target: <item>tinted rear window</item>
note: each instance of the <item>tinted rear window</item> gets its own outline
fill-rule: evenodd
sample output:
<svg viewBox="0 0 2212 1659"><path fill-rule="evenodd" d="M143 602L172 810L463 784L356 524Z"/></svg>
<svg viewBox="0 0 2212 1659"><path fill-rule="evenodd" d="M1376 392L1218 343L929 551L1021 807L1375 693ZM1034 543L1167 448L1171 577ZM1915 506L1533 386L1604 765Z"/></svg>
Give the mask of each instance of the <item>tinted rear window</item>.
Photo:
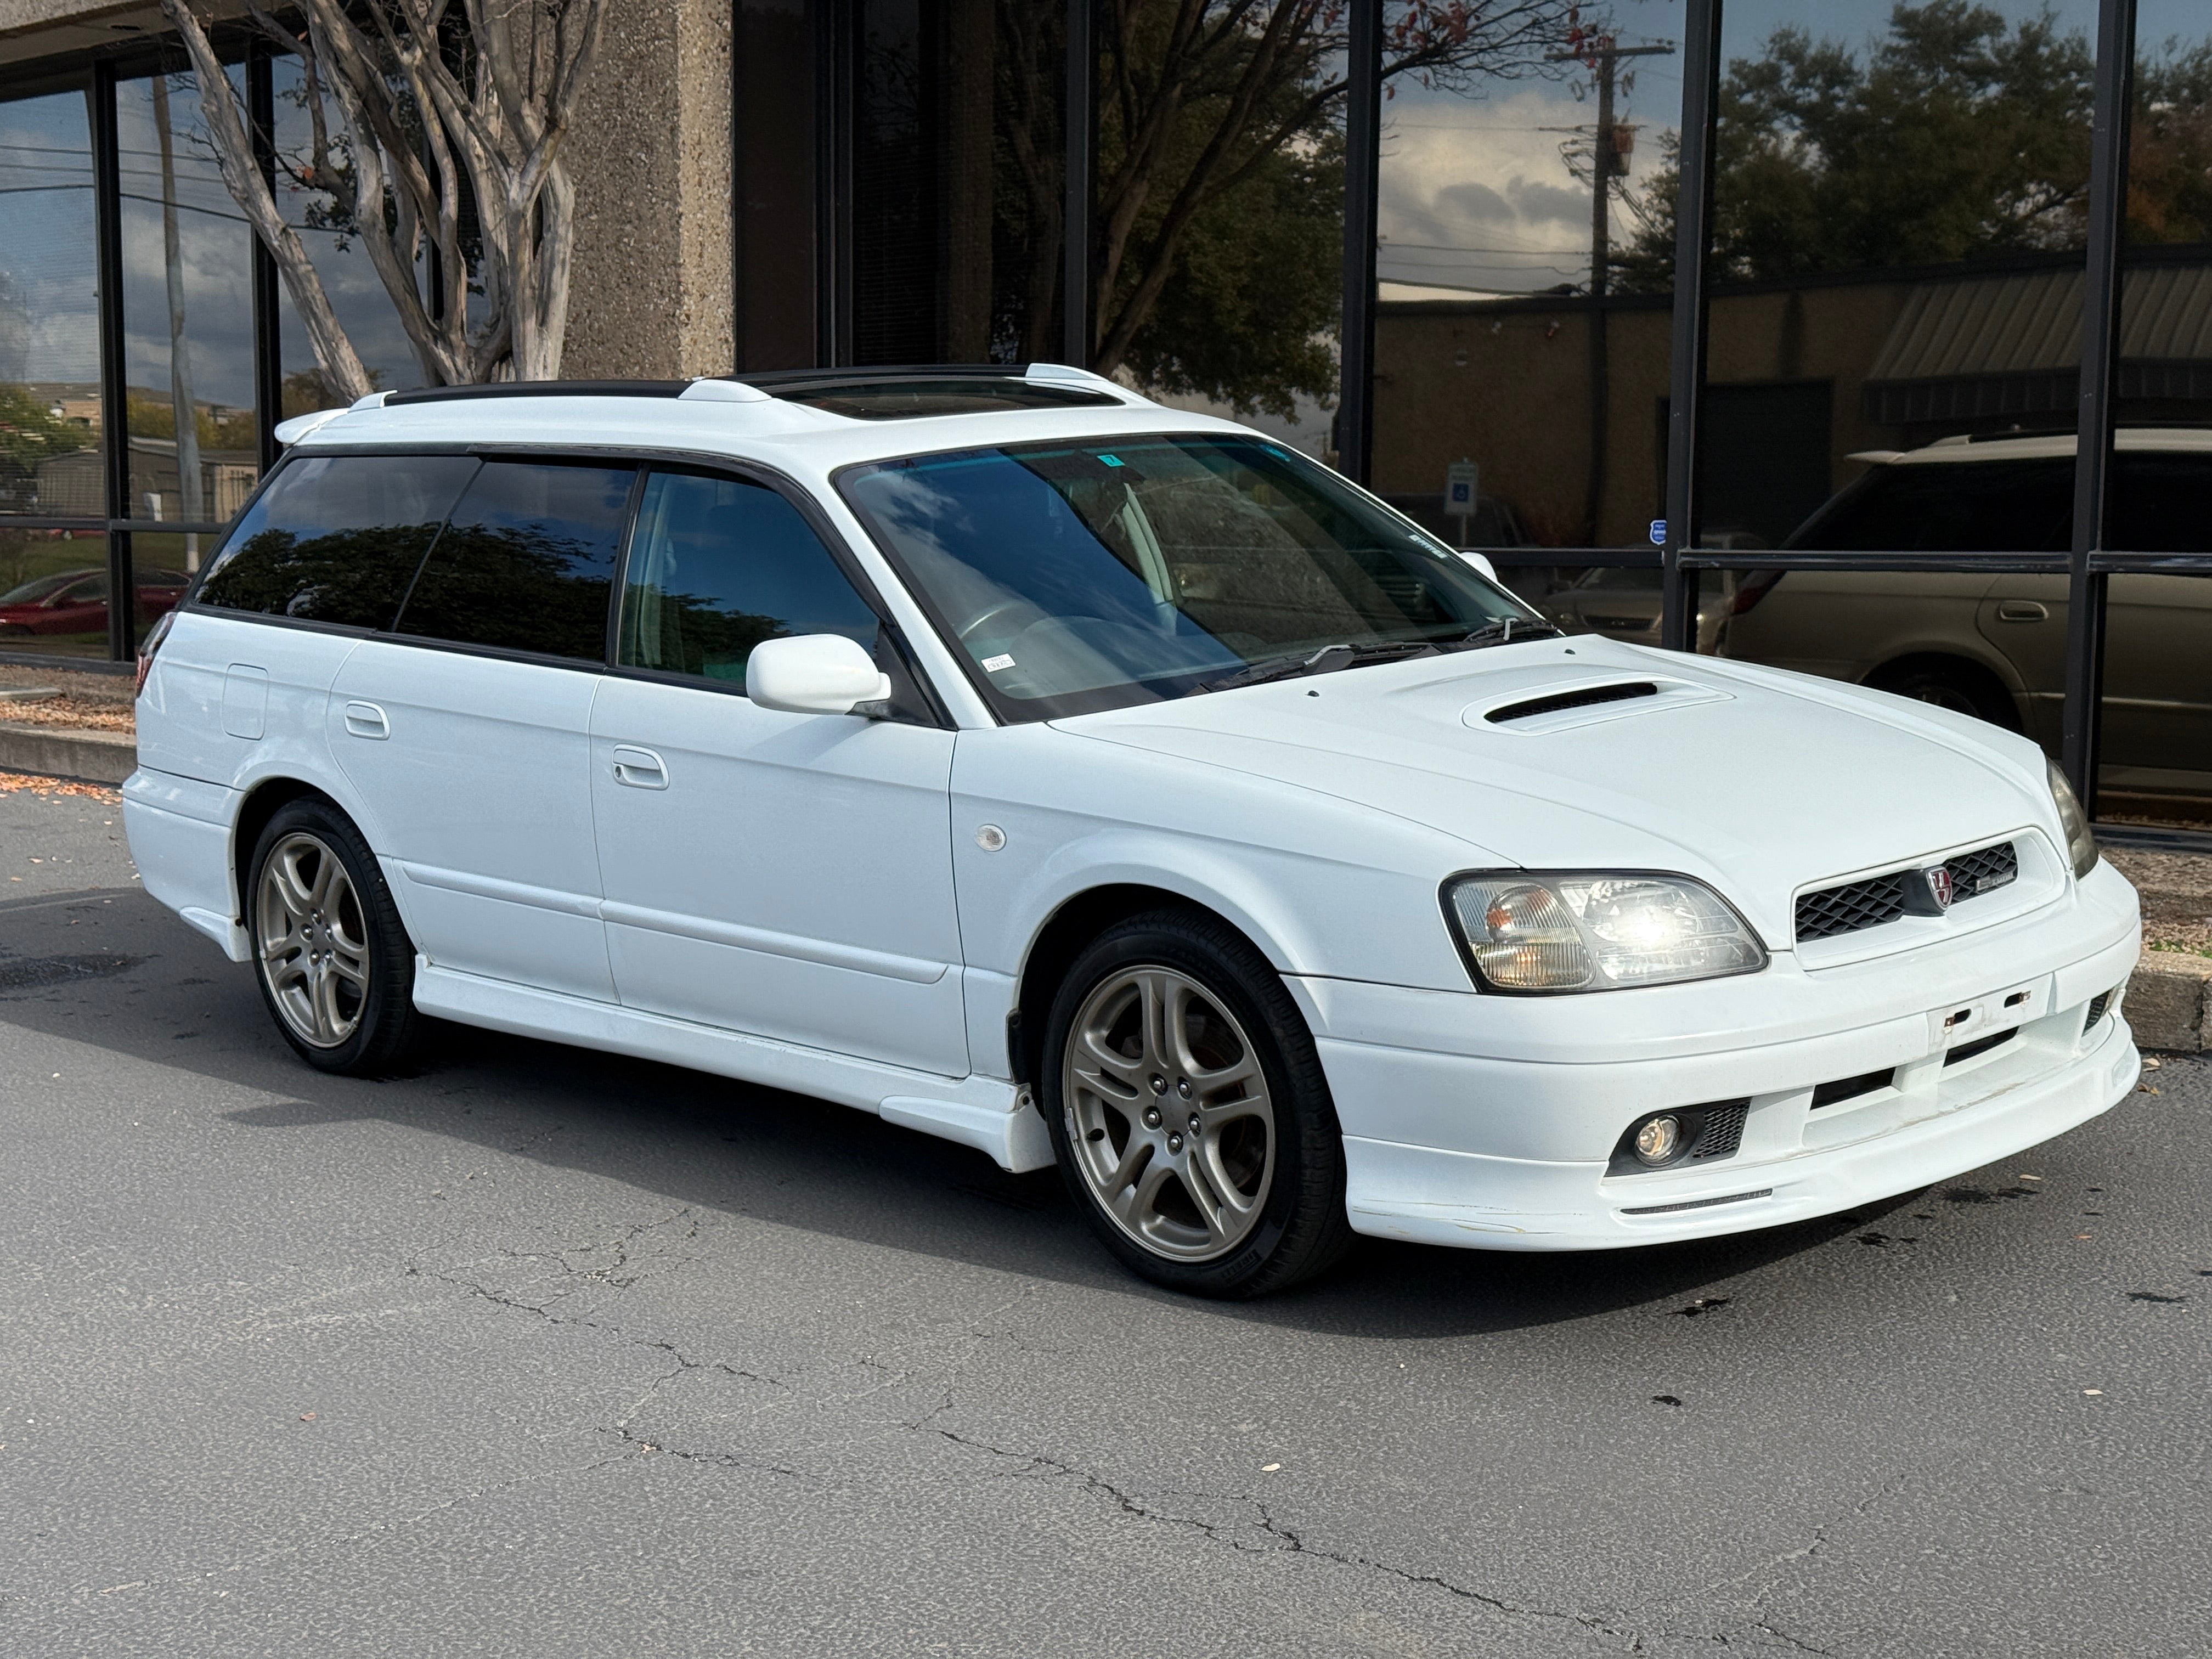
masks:
<svg viewBox="0 0 2212 1659"><path fill-rule="evenodd" d="M635 468L489 461L471 482L409 594L397 628L401 634L569 658L605 660L609 598Z"/></svg>
<svg viewBox="0 0 2212 1659"><path fill-rule="evenodd" d="M448 512L479 464L469 456L378 456L303 457L288 463L252 505L211 566L197 597L204 605L378 629L389 628L408 586Z"/></svg>
<svg viewBox="0 0 2212 1659"><path fill-rule="evenodd" d="M1786 543L1789 547L1819 550L1950 552L2064 550L2070 544L2073 459L2064 459L1883 465L1838 496L1798 530Z"/></svg>

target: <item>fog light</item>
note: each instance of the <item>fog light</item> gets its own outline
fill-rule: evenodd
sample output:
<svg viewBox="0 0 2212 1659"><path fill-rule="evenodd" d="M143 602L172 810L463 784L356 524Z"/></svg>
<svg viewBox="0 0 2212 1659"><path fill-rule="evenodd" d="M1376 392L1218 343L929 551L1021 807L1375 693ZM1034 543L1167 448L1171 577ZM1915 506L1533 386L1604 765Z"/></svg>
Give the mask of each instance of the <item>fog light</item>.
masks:
<svg viewBox="0 0 2212 1659"><path fill-rule="evenodd" d="M1638 1127L1633 1142L1635 1154L1642 1163L1656 1166L1669 1162L1680 1149L1680 1126L1678 1119L1671 1115L1659 1115L1648 1120Z"/></svg>

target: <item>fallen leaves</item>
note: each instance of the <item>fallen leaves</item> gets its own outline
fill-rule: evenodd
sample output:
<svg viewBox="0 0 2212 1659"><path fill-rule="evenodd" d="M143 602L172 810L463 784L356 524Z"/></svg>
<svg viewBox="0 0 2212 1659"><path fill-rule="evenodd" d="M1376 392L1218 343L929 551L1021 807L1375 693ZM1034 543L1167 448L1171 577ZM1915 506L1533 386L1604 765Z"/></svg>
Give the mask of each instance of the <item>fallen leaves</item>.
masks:
<svg viewBox="0 0 2212 1659"><path fill-rule="evenodd" d="M0 771L0 793L27 793L50 799L73 797L95 799L118 805L122 798L118 790L103 786L38 775Z"/></svg>

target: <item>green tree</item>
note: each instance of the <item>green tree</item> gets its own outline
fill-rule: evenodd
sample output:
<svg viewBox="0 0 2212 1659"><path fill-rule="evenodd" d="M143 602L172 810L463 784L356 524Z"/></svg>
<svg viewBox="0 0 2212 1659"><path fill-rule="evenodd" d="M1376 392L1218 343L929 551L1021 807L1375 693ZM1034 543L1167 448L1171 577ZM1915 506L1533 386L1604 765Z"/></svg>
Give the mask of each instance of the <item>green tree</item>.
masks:
<svg viewBox="0 0 2212 1659"><path fill-rule="evenodd" d="M1763 58L1731 60L1717 97L1713 255L1717 276L1755 279L1820 270L1964 260L2001 252L2079 246L2084 232L2092 105L2093 49L2083 33L2063 30L2051 11L2016 23L1968 0L1907 0L1892 10L1887 32L1861 53L1790 27L1771 35ZM1623 261L1624 285L1660 289L1671 284L1677 171L1668 167L1645 189L1644 222Z"/></svg>

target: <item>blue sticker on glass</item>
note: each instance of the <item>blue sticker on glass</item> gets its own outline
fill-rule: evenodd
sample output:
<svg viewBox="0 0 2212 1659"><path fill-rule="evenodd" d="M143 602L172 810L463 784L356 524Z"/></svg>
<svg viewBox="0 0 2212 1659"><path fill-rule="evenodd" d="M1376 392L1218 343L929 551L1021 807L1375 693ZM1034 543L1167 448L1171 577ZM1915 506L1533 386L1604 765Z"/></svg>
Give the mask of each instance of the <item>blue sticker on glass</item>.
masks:
<svg viewBox="0 0 2212 1659"><path fill-rule="evenodd" d="M1649 539L1652 544L1663 546L1667 538L1667 520L1656 519L1649 522Z"/></svg>
<svg viewBox="0 0 2212 1659"><path fill-rule="evenodd" d="M1126 465L1119 457L1110 454L1101 454L1098 459L1103 465L1113 468L1119 468Z"/></svg>

